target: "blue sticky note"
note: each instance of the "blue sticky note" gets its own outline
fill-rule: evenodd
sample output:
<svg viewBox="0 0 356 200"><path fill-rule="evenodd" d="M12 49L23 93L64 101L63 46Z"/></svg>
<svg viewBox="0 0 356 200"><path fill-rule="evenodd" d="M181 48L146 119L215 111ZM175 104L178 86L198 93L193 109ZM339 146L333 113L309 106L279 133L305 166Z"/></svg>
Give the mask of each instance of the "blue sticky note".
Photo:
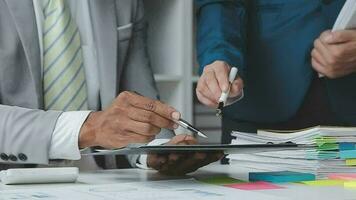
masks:
<svg viewBox="0 0 356 200"><path fill-rule="evenodd" d="M354 143L350 143L344 142L346 143L339 143L339 150L341 151L352 150L356 150L356 144Z"/></svg>
<svg viewBox="0 0 356 200"><path fill-rule="evenodd" d="M315 175L313 174L307 173L303 173L287 171L281 171L277 172L253 172L249 173L249 181L263 181L275 183L292 182L311 181L315 180Z"/></svg>
<svg viewBox="0 0 356 200"><path fill-rule="evenodd" d="M339 152L341 160L342 159L355 159L356 157L356 150L348 150L344 151L341 151Z"/></svg>

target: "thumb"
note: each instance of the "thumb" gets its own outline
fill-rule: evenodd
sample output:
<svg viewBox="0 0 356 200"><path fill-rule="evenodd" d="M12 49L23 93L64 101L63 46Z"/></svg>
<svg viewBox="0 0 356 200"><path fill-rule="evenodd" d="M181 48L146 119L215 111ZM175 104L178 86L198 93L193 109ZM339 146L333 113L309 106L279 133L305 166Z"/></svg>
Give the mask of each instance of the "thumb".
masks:
<svg viewBox="0 0 356 200"><path fill-rule="evenodd" d="M356 31L354 30L343 30L341 31L337 31L333 32L329 31L324 32L321 36L321 40L326 43L329 44L335 44L342 43L354 40L356 39Z"/></svg>
<svg viewBox="0 0 356 200"><path fill-rule="evenodd" d="M239 78L232 83L229 97L236 97L240 95L241 95L241 94L243 87L243 80L240 78Z"/></svg>
<svg viewBox="0 0 356 200"><path fill-rule="evenodd" d="M181 134L179 135L178 135L174 137L167 143L165 144L170 145L178 145L184 143L190 143L195 142L195 138L191 136L185 134Z"/></svg>

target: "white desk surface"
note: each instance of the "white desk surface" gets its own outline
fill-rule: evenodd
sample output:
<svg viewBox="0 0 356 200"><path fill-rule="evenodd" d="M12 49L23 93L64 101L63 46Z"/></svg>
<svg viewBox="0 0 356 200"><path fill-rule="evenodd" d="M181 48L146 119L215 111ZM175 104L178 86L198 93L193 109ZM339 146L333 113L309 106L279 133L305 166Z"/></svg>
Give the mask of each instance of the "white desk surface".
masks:
<svg viewBox="0 0 356 200"><path fill-rule="evenodd" d="M31 189L38 188L43 188L67 186L86 185L94 185L120 183L135 182L147 181L168 180L193 177L197 178L206 177L210 177L224 175L244 180L247 180L248 174L248 170L238 167L238 165L221 165L217 163L214 163L199 170L191 175L184 177L169 177L161 175L152 170L131 169L111 170L106 170L91 172L85 172L81 173L77 182L72 184L52 184L7 186L0 183L0 191L9 190L31 188ZM330 186L326 187L308 186L296 183L292 183L290 184L281 184L285 189L267 190L261 190L256 192L283 197L287 197L287 199L300 200L352 200L356 200L356 189L346 189L341 186Z"/></svg>

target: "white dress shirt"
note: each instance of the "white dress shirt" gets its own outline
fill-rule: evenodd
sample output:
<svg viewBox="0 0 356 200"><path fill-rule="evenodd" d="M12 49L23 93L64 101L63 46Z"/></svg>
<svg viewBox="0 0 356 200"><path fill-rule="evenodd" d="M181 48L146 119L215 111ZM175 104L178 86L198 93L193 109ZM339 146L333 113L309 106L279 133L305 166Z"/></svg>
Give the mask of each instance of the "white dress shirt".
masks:
<svg viewBox="0 0 356 200"><path fill-rule="evenodd" d="M88 2L87 0L66 0L71 11L72 17L76 22L80 33L84 64L86 75L86 80L91 80L86 82L88 91L88 105L91 110L99 110L99 78L97 75L97 58L94 43L95 45ZM52 136L51 144L49 152L49 159L59 159L78 160L81 158L78 143L78 138L81 127L91 111L73 111L71 112L64 112L58 119L54 130ZM43 71L43 37L42 39L44 17L41 4L41 0L33 0L34 9L36 17L36 21L39 39L41 56L41 67Z"/></svg>

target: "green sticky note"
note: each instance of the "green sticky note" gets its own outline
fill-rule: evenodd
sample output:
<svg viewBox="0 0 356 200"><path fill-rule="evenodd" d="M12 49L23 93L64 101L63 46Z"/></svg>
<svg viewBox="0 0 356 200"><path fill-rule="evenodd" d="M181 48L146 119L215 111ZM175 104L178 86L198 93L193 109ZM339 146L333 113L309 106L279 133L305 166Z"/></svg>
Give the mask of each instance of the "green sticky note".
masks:
<svg viewBox="0 0 356 200"><path fill-rule="evenodd" d="M335 159L339 158L339 152L337 151L317 151L313 150L309 151L307 149L305 158L308 159L315 159L322 160L331 159Z"/></svg>
<svg viewBox="0 0 356 200"><path fill-rule="evenodd" d="M330 143L325 143L320 145L316 148L319 150L324 150L322 151L329 150L337 150L339 149L339 145L338 144Z"/></svg>
<svg viewBox="0 0 356 200"><path fill-rule="evenodd" d="M206 178L198 179L198 181L205 183L217 185L224 185L240 183L244 183L246 181L244 181L237 179L226 176L220 176L216 177L210 177Z"/></svg>
<svg viewBox="0 0 356 200"><path fill-rule="evenodd" d="M337 140L335 138L331 137L318 137L314 138L315 143L319 146L319 147L325 144L337 144ZM337 146L338 148L338 145Z"/></svg>
<svg viewBox="0 0 356 200"><path fill-rule="evenodd" d="M311 186L337 186L341 185L343 186L345 181L343 180L317 180L313 181L305 181L301 182L301 183Z"/></svg>

